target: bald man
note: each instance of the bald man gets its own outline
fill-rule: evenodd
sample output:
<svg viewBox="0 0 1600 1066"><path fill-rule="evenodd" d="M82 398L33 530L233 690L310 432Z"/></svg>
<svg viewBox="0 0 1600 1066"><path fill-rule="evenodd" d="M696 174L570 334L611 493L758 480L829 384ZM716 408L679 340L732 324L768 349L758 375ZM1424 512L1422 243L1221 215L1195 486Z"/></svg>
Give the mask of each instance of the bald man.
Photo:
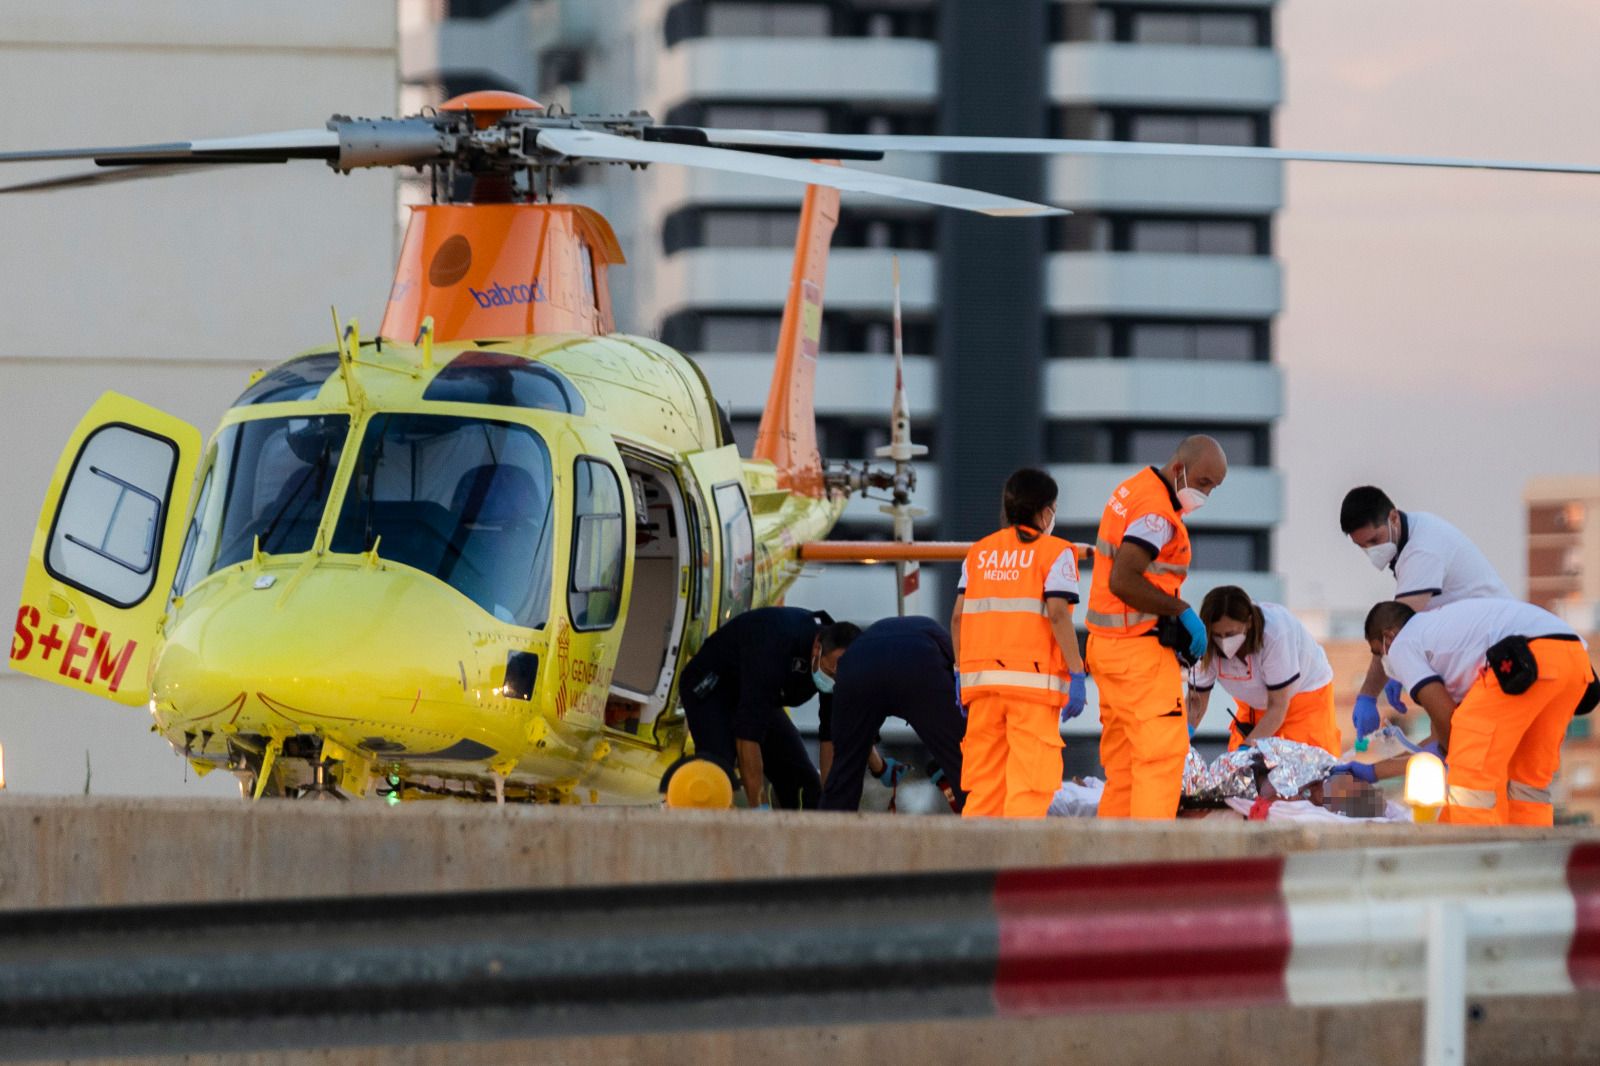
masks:
<svg viewBox="0 0 1600 1066"><path fill-rule="evenodd" d="M1191 560L1191 544L1183 519L1200 508L1227 476L1227 457L1217 440L1198 434L1184 439L1166 466L1145 468L1119 485L1108 501L1099 527L1086 621L1089 632L1086 661L1097 687L1102 724L1101 759L1107 782L1098 815L1111 818L1167 819L1176 815L1189 736L1185 713L1183 667L1204 655L1206 631L1195 610L1180 595Z"/></svg>

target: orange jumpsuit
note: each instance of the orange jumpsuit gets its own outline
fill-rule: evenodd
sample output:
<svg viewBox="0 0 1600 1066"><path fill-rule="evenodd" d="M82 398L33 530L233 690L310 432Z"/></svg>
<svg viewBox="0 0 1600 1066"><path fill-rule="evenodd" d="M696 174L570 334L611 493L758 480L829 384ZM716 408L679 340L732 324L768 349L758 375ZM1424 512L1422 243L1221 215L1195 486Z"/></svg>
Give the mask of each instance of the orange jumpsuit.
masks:
<svg viewBox="0 0 1600 1066"><path fill-rule="evenodd" d="M1283 723L1274 735L1284 739L1316 746L1336 755L1341 754L1342 744L1335 705L1332 683L1315 690L1296 693L1290 700ZM1236 750L1246 738L1240 731L1239 726L1253 727L1265 714L1263 710L1239 702L1237 720L1229 729L1229 750Z"/></svg>
<svg viewBox="0 0 1600 1066"><path fill-rule="evenodd" d="M975 543L967 555L962 607L959 619L961 699L968 709L962 748L961 787L969 794L962 812L967 817L1043 817L1063 778L1059 714L1069 694L1069 671L1046 612L1046 596L1060 594L1075 602L1077 571L1071 544L1047 534L1025 540L1010 526ZM1065 580L1051 582L1053 569Z"/></svg>
<svg viewBox="0 0 1600 1066"><path fill-rule="evenodd" d="M1538 666L1538 678L1526 692L1513 696L1502 691L1495 675L1486 671L1472 686L1451 717L1448 749L1449 801L1440 820L1460 824L1511 824L1549 826L1553 824L1553 806L1549 789L1559 765L1561 745L1575 710L1593 674L1587 651L1579 641L1544 638L1529 642Z"/></svg>
<svg viewBox="0 0 1600 1066"><path fill-rule="evenodd" d="M1182 669L1173 651L1158 644L1154 634L1157 617L1133 610L1110 592L1110 571L1130 525L1148 515L1165 519L1172 532L1144 573L1147 580L1166 593L1177 596L1188 571L1191 554L1190 538L1181 520L1179 501L1155 468L1145 468L1120 485L1108 501L1099 527L1086 621L1088 629L1087 666L1097 685L1102 726L1101 759L1107 779L1099 810L1099 817L1162 819L1175 817L1181 792L1182 769L1189 748Z"/></svg>

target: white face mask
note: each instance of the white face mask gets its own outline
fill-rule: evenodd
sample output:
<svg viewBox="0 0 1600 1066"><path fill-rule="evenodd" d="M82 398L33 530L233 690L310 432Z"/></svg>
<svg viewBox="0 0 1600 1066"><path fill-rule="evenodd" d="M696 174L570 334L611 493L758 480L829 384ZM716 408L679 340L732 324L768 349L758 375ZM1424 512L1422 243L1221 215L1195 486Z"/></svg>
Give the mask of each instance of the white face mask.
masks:
<svg viewBox="0 0 1600 1066"><path fill-rule="evenodd" d="M1180 474L1184 481L1184 487L1179 488L1176 493L1180 506L1180 513L1186 516L1198 510L1205 505L1208 499L1208 494L1187 485L1187 472L1185 468Z"/></svg>
<svg viewBox="0 0 1600 1066"><path fill-rule="evenodd" d="M1395 531L1386 520L1386 525L1390 538L1388 542L1372 545L1363 549L1374 567L1381 570L1390 565L1398 554L1397 536Z"/></svg>
<svg viewBox="0 0 1600 1066"><path fill-rule="evenodd" d="M1384 672L1387 677L1394 678L1394 670L1388 655L1384 654L1381 658L1381 665Z"/></svg>
<svg viewBox="0 0 1600 1066"><path fill-rule="evenodd" d="M1227 658L1234 658L1246 639L1246 634L1240 633L1228 636L1216 638L1216 643L1223 656Z"/></svg>

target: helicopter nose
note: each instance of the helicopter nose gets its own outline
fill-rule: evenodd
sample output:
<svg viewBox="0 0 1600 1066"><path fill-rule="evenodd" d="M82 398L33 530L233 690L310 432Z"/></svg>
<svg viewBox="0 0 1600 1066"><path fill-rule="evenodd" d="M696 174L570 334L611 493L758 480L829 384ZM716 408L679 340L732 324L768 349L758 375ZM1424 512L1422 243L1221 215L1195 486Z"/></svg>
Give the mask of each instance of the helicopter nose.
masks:
<svg viewBox="0 0 1600 1066"><path fill-rule="evenodd" d="M321 565L312 570L244 568L198 588L179 608L156 668L152 695L174 716L208 728L229 723L241 729L316 727L338 722L381 721L421 704L461 706L470 689L484 682L471 635L473 606L447 588L418 574L360 566Z"/></svg>

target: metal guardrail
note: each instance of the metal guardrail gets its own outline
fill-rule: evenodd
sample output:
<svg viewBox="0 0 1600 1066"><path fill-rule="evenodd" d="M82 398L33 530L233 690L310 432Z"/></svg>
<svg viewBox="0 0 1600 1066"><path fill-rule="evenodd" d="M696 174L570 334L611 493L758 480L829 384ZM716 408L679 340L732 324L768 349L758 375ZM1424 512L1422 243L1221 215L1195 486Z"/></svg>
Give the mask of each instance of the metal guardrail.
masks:
<svg viewBox="0 0 1600 1066"><path fill-rule="evenodd" d="M1058 1013L1115 1009L1176 1010L1269 1003L1324 1005L1429 999L1428 1062L1460 1062L1465 1048L1464 995L1552 994L1600 986L1600 844L1537 843L1309 852L1275 858L1009 871L29 911L0 916L0 1059L338 1046Z"/></svg>

